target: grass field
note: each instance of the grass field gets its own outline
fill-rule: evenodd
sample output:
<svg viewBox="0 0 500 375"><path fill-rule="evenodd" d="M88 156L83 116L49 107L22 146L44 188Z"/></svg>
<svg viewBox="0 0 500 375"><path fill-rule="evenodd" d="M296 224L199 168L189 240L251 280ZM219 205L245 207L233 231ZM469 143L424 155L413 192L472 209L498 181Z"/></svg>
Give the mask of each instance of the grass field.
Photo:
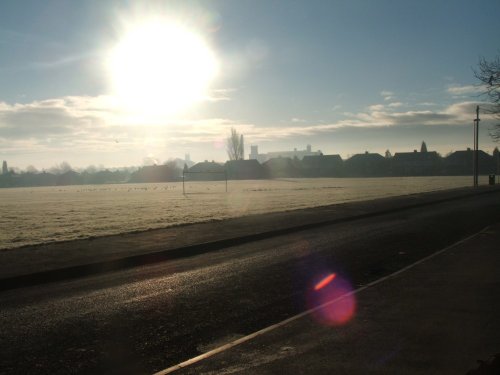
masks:
<svg viewBox="0 0 500 375"><path fill-rule="evenodd" d="M471 177L411 177L407 178L345 178L228 181L228 193L225 193L225 182L186 182L186 195L182 195L182 183L134 184L82 186L0 189L0 249L12 248L30 244L67 240L172 226L189 223L209 221L260 213L290 210L420 192L453 188L471 185Z"/></svg>

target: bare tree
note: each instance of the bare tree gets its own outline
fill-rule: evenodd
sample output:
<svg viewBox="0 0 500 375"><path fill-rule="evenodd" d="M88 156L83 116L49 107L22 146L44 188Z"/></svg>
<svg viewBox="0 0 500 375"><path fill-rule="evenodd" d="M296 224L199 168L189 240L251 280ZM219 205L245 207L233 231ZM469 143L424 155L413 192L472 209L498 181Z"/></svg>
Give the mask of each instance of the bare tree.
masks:
<svg viewBox="0 0 500 375"><path fill-rule="evenodd" d="M488 112L492 114L500 121L500 56L497 56L494 60L488 61L482 57L479 62L478 69L474 70L475 77L483 83L485 89L484 93L492 104L487 110ZM494 126L490 133L493 140L496 141L500 141L500 122Z"/></svg>
<svg viewBox="0 0 500 375"><path fill-rule="evenodd" d="M239 135L235 128L231 128L231 133L227 140L227 150L228 156L230 160L244 160L244 139L243 135Z"/></svg>

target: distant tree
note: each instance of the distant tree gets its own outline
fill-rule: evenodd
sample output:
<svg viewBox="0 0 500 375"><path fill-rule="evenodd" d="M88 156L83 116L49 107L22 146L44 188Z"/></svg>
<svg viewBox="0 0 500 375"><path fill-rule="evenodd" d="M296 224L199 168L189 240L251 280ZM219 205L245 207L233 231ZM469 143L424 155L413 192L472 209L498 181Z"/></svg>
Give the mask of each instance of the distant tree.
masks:
<svg viewBox="0 0 500 375"><path fill-rule="evenodd" d="M65 161L63 161L60 165L59 167L62 173L65 173L73 170L73 169L69 163Z"/></svg>
<svg viewBox="0 0 500 375"><path fill-rule="evenodd" d="M244 160L244 139L243 135L238 134L235 128L231 128L231 133L227 140L227 150L228 156L230 160Z"/></svg>
<svg viewBox="0 0 500 375"><path fill-rule="evenodd" d="M68 162L64 161L62 163L54 166L49 169L49 172L55 174L60 175L58 174L63 174L67 172L72 171L72 167L71 166Z"/></svg>
<svg viewBox="0 0 500 375"><path fill-rule="evenodd" d="M484 58L480 58L478 69L474 70L475 77L480 80L484 88L483 94L487 96L492 105L486 110L500 121L500 56L497 56L494 60L488 61ZM494 141L500 141L500 122L494 125L494 128L491 130L490 135Z"/></svg>
<svg viewBox="0 0 500 375"><path fill-rule="evenodd" d="M97 172L97 167L93 165L89 165L86 169L85 167L85 172L90 173L88 174L93 174Z"/></svg>
<svg viewBox="0 0 500 375"><path fill-rule="evenodd" d="M33 165L29 165L28 167L27 165L26 172L28 173L35 174L39 172Z"/></svg>
<svg viewBox="0 0 500 375"><path fill-rule="evenodd" d="M392 155L389 149L387 149L385 153L385 158L389 159L392 158Z"/></svg>
<svg viewBox="0 0 500 375"><path fill-rule="evenodd" d="M143 166L155 166L159 164L158 160L152 156L148 156L143 158Z"/></svg>
<svg viewBox="0 0 500 375"><path fill-rule="evenodd" d="M164 164L166 168L166 173L168 181L169 180L171 180L179 178L182 176L182 169L180 168L175 160L170 160L164 163Z"/></svg>
<svg viewBox="0 0 500 375"><path fill-rule="evenodd" d="M423 153L427 152L427 147L425 141L422 141L420 152Z"/></svg>

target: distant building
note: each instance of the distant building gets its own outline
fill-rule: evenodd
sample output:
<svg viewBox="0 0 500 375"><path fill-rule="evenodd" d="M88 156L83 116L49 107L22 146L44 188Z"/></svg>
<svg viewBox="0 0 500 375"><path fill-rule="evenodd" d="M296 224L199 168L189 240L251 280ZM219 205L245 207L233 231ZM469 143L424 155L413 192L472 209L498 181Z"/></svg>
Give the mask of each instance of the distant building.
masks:
<svg viewBox="0 0 500 375"><path fill-rule="evenodd" d="M377 153L370 153L367 151L363 154L357 154L346 160L344 164L345 168L345 175L355 177L378 177L385 176L389 174L389 170L388 165L389 161L381 155Z"/></svg>
<svg viewBox="0 0 500 375"><path fill-rule="evenodd" d="M444 159L444 173L447 175L471 175L473 172L473 156L474 152L469 148L466 150L453 152ZM494 157L481 150L478 150L478 158L479 174L486 174L495 173L496 167Z"/></svg>
<svg viewBox="0 0 500 375"><path fill-rule="evenodd" d="M225 163L228 179L232 180L239 179L243 180L257 179L261 179L265 177L264 168L257 160L230 160Z"/></svg>
<svg viewBox="0 0 500 375"><path fill-rule="evenodd" d="M198 163L190 167L185 175L185 180L206 181L217 181L226 179L226 169L224 165L219 163L213 162L215 161L210 162L206 160L206 161Z"/></svg>
<svg viewBox="0 0 500 375"><path fill-rule="evenodd" d="M267 178L288 178L301 177L301 164L300 160L296 159L292 159L288 157L278 157L276 158L272 158L266 161L263 165L265 172Z"/></svg>
<svg viewBox="0 0 500 375"><path fill-rule="evenodd" d="M8 174L8 168L7 163L4 159L2 166L2 174Z"/></svg>
<svg viewBox="0 0 500 375"><path fill-rule="evenodd" d="M396 176L422 176L437 175L441 174L442 160L438 153L434 151L427 151L427 149L423 141L420 153L415 150L413 152L404 152L396 153L392 159L392 174Z"/></svg>
<svg viewBox="0 0 500 375"><path fill-rule="evenodd" d="M259 154L257 145L251 145L251 152L249 155L249 159L259 161L261 164L273 158L290 158L294 159L295 158L302 160L305 156L322 155L321 151L312 151L311 145L307 145L306 150L297 150L296 148L292 151L284 151L270 152L263 154Z"/></svg>
<svg viewBox="0 0 500 375"><path fill-rule="evenodd" d="M259 154L258 151L258 146L256 145L251 145L251 152L249 155L249 159L252 160L256 160L260 163L262 164L263 163L267 160L267 158L265 154Z"/></svg>
<svg viewBox="0 0 500 375"><path fill-rule="evenodd" d="M302 173L304 177L338 177L342 176L343 172L343 161L340 155L306 155L302 160Z"/></svg>
<svg viewBox="0 0 500 375"><path fill-rule="evenodd" d="M173 160L178 168L183 169L185 165L187 168L191 167L196 163L192 162L189 158L182 159L178 158L173 159ZM189 156L187 153L186 156Z"/></svg>

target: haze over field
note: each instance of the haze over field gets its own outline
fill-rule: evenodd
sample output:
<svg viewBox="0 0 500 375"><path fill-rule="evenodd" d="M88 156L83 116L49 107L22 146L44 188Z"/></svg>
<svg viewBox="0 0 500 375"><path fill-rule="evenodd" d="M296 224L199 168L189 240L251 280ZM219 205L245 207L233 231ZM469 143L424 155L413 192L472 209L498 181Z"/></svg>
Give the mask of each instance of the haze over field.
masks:
<svg viewBox="0 0 500 375"><path fill-rule="evenodd" d="M333 204L466 186L470 186L471 177L408 177L404 178L342 178L229 181L229 192L225 194L225 182L186 182L187 196L182 195L182 183L134 184L32 188L0 189L0 228L0 249L38 243L67 240L157 228L236 217L253 214L282 211Z"/></svg>
<svg viewBox="0 0 500 375"><path fill-rule="evenodd" d="M485 105L482 90L472 71L481 56L491 60L498 52L500 2L495 0L473 1L314 1L310 2L241 0L237 1L67 1L7 0L0 3L0 160L7 160L12 167L49 168L65 160L77 168L92 165L111 167L141 165L145 159L163 161L190 153L193 160L226 161L225 140L232 126L246 136L247 158L250 144L257 144L261 152L300 149L309 144L327 154L340 154L344 157L357 152L411 151L423 140L443 155L453 150L463 150L472 144L472 121L476 105ZM482 112L480 147L489 153L495 147L488 136L489 118Z"/></svg>

